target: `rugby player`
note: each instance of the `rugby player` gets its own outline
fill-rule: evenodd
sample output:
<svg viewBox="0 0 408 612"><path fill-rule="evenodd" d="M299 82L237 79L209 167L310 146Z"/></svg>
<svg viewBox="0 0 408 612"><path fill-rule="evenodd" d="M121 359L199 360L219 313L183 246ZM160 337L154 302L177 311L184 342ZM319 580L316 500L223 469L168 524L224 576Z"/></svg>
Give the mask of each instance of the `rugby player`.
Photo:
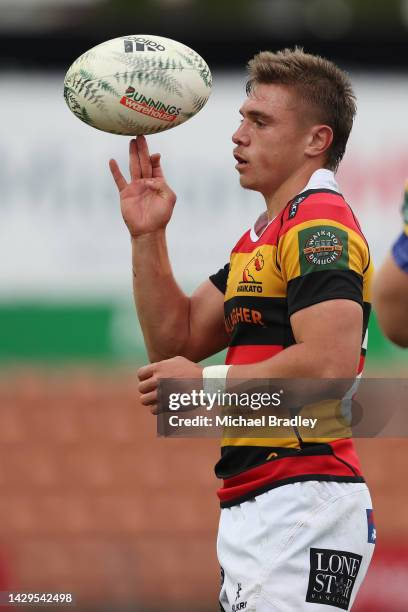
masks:
<svg viewBox="0 0 408 612"><path fill-rule="evenodd" d="M404 348L408 348L408 182L405 189L405 195L402 209L404 222L403 232L393 246L391 252L376 275L373 290L373 302L381 328L387 337L396 344Z"/></svg>
<svg viewBox="0 0 408 612"><path fill-rule="evenodd" d="M344 154L356 110L355 98L348 76L333 63L298 49L258 53L248 64L247 96L240 109L241 123L232 138L241 187L257 191L264 197L266 210L232 248L230 261L188 297L175 282L167 251L165 232L177 198L163 177L159 154L150 155L144 136L130 142L130 182L126 181L114 159L109 164L120 195L122 214L131 236L135 303L151 363L138 371L141 401L155 412L159 378L203 379L204 389L216 378L228 391L236 380L284 378L352 378L362 373L366 346L366 332L370 310L370 282L372 271L369 249L354 214L342 195L334 174ZM224 431L221 456L215 472L224 482L218 493L222 508L217 546L222 572L220 604L223 611L294 612L339 608L350 610L373 554L375 536L371 501L351 438L311 439L294 430L292 438L232 438ZM226 365L203 367L196 363L228 346Z"/></svg>

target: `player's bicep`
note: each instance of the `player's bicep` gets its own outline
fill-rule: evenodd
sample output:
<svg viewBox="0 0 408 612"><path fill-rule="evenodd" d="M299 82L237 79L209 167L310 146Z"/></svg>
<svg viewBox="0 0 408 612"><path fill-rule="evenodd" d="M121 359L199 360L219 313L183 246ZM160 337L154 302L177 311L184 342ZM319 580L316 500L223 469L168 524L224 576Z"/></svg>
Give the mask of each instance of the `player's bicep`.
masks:
<svg viewBox="0 0 408 612"><path fill-rule="evenodd" d="M212 281L207 280L198 287L192 295L190 299L189 328L189 337L188 342L183 352L185 356L195 361L199 361L225 348L228 344L228 336L225 329L224 318L224 295L221 290L214 285Z"/></svg>
<svg viewBox="0 0 408 612"><path fill-rule="evenodd" d="M321 365L323 378L347 378L356 376L359 363L363 324L363 309L357 302L346 299L334 299L327 301L323 301L295 312L290 318L293 333L297 343L304 343L313 348L314 357Z"/></svg>
<svg viewBox="0 0 408 612"><path fill-rule="evenodd" d="M282 274L287 284L288 311L293 333L297 343L304 343L311 347L310 353L321 366L322 376L338 378L354 376L359 369L362 342L369 312L368 271L370 261L368 248L363 238L357 232L335 221L319 219L293 227L284 235L279 247L279 252Z"/></svg>
<svg viewBox="0 0 408 612"><path fill-rule="evenodd" d="M287 295L289 316L297 311L321 302L336 299L346 299L358 302L362 305L364 300L364 271L369 265L369 254L368 249L362 238L351 230L320 223L301 229L294 227L284 236L279 245L279 259L283 277L287 284Z"/></svg>

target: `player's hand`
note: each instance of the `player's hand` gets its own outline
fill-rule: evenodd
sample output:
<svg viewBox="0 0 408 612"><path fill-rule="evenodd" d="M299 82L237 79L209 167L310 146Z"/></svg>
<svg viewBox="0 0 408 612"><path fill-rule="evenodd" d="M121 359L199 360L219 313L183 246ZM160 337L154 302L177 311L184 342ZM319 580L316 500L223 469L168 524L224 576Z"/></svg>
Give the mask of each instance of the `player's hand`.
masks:
<svg viewBox="0 0 408 612"><path fill-rule="evenodd" d="M171 217L176 200L176 196L167 184L163 175L160 163L160 154L150 155L147 142L144 136L139 136L130 142L129 156L130 182L126 181L116 161L111 158L109 165L111 172L119 191L122 215L132 237L136 238L145 234L152 233L165 228Z"/></svg>
<svg viewBox="0 0 408 612"><path fill-rule="evenodd" d="M144 366L137 371L137 375L139 380L139 391L141 395L141 402L143 405L150 406L150 410L152 414L158 414L159 408L157 404L158 400L158 386L160 378L167 378L193 381L202 380L203 367L181 356L178 356L173 358ZM192 389L190 382L189 385L190 389L182 389L186 392Z"/></svg>

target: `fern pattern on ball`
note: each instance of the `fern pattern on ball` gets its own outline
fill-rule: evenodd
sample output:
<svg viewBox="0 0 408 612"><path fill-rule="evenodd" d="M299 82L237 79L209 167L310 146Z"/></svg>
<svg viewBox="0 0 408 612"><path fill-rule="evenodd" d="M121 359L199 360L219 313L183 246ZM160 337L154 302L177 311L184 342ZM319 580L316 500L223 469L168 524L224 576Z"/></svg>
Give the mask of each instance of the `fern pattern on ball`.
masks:
<svg viewBox="0 0 408 612"><path fill-rule="evenodd" d="M152 84L160 86L165 91L168 93L177 95L182 98L182 90L179 83L173 76L168 74L164 71L159 70L154 72L146 72L138 70L136 71L132 71L120 73L116 72L113 76L119 85L122 80L126 84L134 85L135 81L140 86Z"/></svg>
<svg viewBox="0 0 408 612"><path fill-rule="evenodd" d="M99 90L110 93L116 97L120 98L120 95L109 82L103 77L101 78L96 76L90 72L83 69L80 69L79 73L81 78L83 79L81 87L85 87L86 91L83 95L85 99L87 99L92 102L101 103L103 98L103 94L99 94ZM81 94L81 88L80 91Z"/></svg>
<svg viewBox="0 0 408 612"><path fill-rule="evenodd" d="M193 104L193 108L194 108L196 114L204 107L207 102L207 98L206 97L202 97L194 96Z"/></svg>
<svg viewBox="0 0 408 612"><path fill-rule="evenodd" d="M118 117L118 121L122 129L128 131L129 135L143 133L143 126L139 123L119 113Z"/></svg>
<svg viewBox="0 0 408 612"><path fill-rule="evenodd" d="M71 75L67 83L76 94L81 96L85 100L96 106L99 110L104 111L105 109L105 105L103 101L103 93L100 93L100 87L98 83L102 82L107 84L108 87L112 87L105 80L97 79L89 72L82 69L77 74Z"/></svg>
<svg viewBox="0 0 408 612"><path fill-rule="evenodd" d="M68 80L72 79L72 83L77 89L78 94L81 94L84 88L91 94L99 89L112 95L119 98L120 95L110 82L103 77L97 77L88 71L82 68L78 73L70 77ZM86 95L84 95L84 96L86 100ZM96 88L98 89L91 89Z"/></svg>
<svg viewBox="0 0 408 612"><path fill-rule="evenodd" d="M64 98L71 111L75 113L80 107L80 105L78 102L74 91L66 85L64 87Z"/></svg>
<svg viewBox="0 0 408 612"><path fill-rule="evenodd" d="M141 124L121 114L118 115L118 120L122 130L113 132L111 133L121 134L123 135L126 130L127 135L131 135L140 134L149 135L163 131L162 126L147 128ZM169 128L174 126L169 126Z"/></svg>
<svg viewBox="0 0 408 612"><path fill-rule="evenodd" d="M99 79L96 84L96 85L105 92L109 93L118 98L120 98L120 95L116 90L108 81Z"/></svg>
<svg viewBox="0 0 408 612"><path fill-rule="evenodd" d="M75 92L68 87L66 85L64 88L64 97L70 109L74 114L78 118L89 125L94 126L91 118L85 107L82 107L78 101Z"/></svg>
<svg viewBox="0 0 408 612"><path fill-rule="evenodd" d="M199 112L205 105L208 99L208 97L204 96L199 96L195 93L193 89L187 85L185 86L191 97L191 101L193 109L192 113L188 115L190 117L189 118L193 116Z"/></svg>
<svg viewBox="0 0 408 612"><path fill-rule="evenodd" d="M90 116L85 107L81 107L80 115L78 115L81 120L91 126L93 126L93 123Z"/></svg>
<svg viewBox="0 0 408 612"><path fill-rule="evenodd" d="M190 55L185 54L178 50L177 49L177 54L183 59L190 68L197 69L200 76L206 87L211 88L212 86L212 80L211 73L207 65L201 57L193 53Z"/></svg>
<svg viewBox="0 0 408 612"><path fill-rule="evenodd" d="M77 59L72 66L73 69L80 67L83 63L91 61L97 58L97 54L94 49L92 49L86 52Z"/></svg>
<svg viewBox="0 0 408 612"><path fill-rule="evenodd" d="M126 53L117 52L113 53L113 57L123 64L130 67L133 71L138 70L142 71L159 70L177 70L181 71L185 69L185 66L180 62L176 62L176 60L172 58L168 58L164 61L162 57L147 57L133 56Z"/></svg>

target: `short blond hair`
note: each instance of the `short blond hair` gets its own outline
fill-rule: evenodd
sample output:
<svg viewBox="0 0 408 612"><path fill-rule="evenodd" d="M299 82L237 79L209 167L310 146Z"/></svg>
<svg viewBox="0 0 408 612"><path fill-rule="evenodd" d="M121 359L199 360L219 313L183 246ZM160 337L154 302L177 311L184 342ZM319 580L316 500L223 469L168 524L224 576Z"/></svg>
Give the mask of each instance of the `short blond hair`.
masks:
<svg viewBox="0 0 408 612"><path fill-rule="evenodd" d="M333 141L327 152L326 166L332 170L336 170L344 154L356 111L356 98L348 74L330 61L319 56L305 53L302 48L297 47L293 49L287 48L276 52L264 51L257 54L249 61L248 66L249 79L245 88L249 96L257 84L279 84L293 87L299 99L315 113L316 119L332 128L333 132Z"/></svg>

